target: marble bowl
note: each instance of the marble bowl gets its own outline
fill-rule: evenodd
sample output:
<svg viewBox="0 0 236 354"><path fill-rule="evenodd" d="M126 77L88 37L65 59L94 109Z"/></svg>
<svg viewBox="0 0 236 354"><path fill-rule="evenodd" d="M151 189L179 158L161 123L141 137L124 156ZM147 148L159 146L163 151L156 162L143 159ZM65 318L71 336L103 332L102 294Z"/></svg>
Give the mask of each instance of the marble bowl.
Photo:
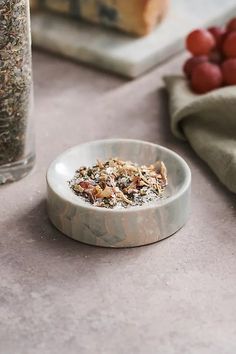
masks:
<svg viewBox="0 0 236 354"><path fill-rule="evenodd" d="M153 243L172 235L182 227L186 222L189 214L190 204L191 172L186 162L174 152L164 147L147 142L135 140L117 139L90 142L79 145L66 151L52 162L47 173L48 199L48 212L50 220L64 234L76 240L92 245L115 248L140 246ZM72 179L76 169L83 165L91 166L99 159L103 160L115 157L146 165L162 159L166 165L168 173L168 186L165 193L165 197L150 205L130 207L126 209L108 209L96 207L81 199L69 188L68 181Z"/></svg>

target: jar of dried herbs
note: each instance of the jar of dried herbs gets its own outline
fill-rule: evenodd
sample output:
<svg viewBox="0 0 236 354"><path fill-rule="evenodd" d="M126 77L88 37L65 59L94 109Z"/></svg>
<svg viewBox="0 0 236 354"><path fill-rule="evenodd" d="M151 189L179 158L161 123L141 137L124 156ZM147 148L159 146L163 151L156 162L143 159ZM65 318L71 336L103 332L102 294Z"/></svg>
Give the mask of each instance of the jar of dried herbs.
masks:
<svg viewBox="0 0 236 354"><path fill-rule="evenodd" d="M33 166L35 157L34 152L34 141L33 137L31 116L32 100L32 86L31 53L30 21L29 6L29 0L0 0L0 183L17 180L27 174Z"/></svg>

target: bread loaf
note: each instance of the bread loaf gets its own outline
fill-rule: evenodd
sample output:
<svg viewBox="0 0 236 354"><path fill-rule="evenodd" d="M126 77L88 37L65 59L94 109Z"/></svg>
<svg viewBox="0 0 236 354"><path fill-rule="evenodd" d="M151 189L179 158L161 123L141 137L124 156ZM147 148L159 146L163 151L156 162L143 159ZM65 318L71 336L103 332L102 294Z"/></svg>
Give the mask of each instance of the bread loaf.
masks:
<svg viewBox="0 0 236 354"><path fill-rule="evenodd" d="M164 16L167 10L169 0L39 0L39 5L45 9L49 9L53 11L70 14L94 23L102 24L141 36L150 33L161 20Z"/></svg>

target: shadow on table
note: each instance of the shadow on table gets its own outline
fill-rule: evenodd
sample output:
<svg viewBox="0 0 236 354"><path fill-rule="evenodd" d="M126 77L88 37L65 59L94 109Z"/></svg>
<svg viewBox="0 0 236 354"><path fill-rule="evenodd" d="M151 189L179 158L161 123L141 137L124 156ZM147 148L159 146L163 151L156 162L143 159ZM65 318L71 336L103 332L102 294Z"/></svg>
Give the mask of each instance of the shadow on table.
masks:
<svg viewBox="0 0 236 354"><path fill-rule="evenodd" d="M115 249L102 247L98 247L84 244L78 241L76 241L66 236L56 229L51 222L47 214L46 204L46 200L42 199L39 203L32 208L26 215L22 215L20 219L17 221L19 225L23 225L24 231L23 237L25 242L34 245L34 248L40 249L42 251L44 250L53 254L58 255L70 256L77 255L96 254L98 256L104 257L108 254L115 253L131 254L132 253L136 255L142 251L139 247L130 249Z"/></svg>

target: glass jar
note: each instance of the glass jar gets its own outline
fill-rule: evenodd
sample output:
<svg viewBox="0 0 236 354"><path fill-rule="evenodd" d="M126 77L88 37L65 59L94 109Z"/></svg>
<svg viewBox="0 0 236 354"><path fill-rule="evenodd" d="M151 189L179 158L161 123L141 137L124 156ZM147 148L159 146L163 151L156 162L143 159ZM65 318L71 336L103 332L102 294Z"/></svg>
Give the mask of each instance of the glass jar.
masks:
<svg viewBox="0 0 236 354"><path fill-rule="evenodd" d="M29 0L0 0L0 184L17 180L26 175L32 169L35 160L34 141L32 118L32 77L31 54L30 20L29 5Z"/></svg>

